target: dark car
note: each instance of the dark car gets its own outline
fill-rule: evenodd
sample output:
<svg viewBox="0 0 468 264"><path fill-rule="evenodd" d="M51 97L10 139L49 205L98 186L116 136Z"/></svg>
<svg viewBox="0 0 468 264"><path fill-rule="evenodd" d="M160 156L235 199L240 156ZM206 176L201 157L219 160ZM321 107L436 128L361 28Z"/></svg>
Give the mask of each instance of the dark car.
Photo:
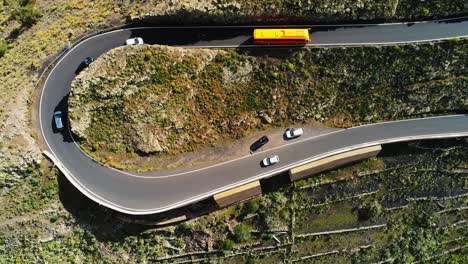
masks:
<svg viewBox="0 0 468 264"><path fill-rule="evenodd" d="M267 143L269 142L269 140L267 136L264 136L262 137L256 141L250 146L250 150L252 151L256 151L257 150Z"/></svg>
<svg viewBox="0 0 468 264"><path fill-rule="evenodd" d="M89 67L90 64L94 62L94 58L92 57L87 57L79 66L76 72L77 74L86 68Z"/></svg>
<svg viewBox="0 0 468 264"><path fill-rule="evenodd" d="M89 66L93 61L94 63L94 58L92 57L87 57L82 63L82 64L85 68Z"/></svg>

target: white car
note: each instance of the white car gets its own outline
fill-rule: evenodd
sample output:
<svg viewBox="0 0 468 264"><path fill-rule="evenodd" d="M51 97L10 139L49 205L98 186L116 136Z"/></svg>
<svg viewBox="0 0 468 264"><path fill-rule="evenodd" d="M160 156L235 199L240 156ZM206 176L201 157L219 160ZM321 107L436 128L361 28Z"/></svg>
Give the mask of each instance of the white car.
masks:
<svg viewBox="0 0 468 264"><path fill-rule="evenodd" d="M278 155L275 155L271 157L268 157L262 160L261 165L264 167L270 166L279 162L279 158Z"/></svg>
<svg viewBox="0 0 468 264"><path fill-rule="evenodd" d="M126 41L126 45L140 45L144 44L143 39L139 37L134 37L136 38L127 39Z"/></svg>
<svg viewBox="0 0 468 264"><path fill-rule="evenodd" d="M302 135L303 133L303 129L301 128L290 128L286 130L284 135L286 139L289 139L296 138Z"/></svg>

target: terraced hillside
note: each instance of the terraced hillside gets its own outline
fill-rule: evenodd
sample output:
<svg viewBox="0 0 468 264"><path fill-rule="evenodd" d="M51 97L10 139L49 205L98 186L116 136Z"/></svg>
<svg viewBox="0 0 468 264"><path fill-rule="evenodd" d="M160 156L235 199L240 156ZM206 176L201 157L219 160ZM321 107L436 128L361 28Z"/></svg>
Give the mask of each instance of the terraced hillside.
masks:
<svg viewBox="0 0 468 264"><path fill-rule="evenodd" d="M468 170L468 142L464 139L452 139L391 145L385 148L379 157L364 162L316 176L288 185L281 184L281 176L264 182L266 195L249 202L214 212L174 226L164 227L145 226L141 223L152 223L150 218L133 219L112 212L89 201L70 185L60 180L60 194L55 183L56 172L46 175L37 184L42 191L36 192L27 199L21 199L3 204L6 218L0 226L0 259L8 263L14 260L55 262L66 261L81 261L181 263L356 263L373 263L381 261L407 262L426 261L433 263L465 263L467 254L466 248L467 194L466 178ZM203 207L198 206L192 212L201 212ZM60 197L64 205L55 202Z"/></svg>

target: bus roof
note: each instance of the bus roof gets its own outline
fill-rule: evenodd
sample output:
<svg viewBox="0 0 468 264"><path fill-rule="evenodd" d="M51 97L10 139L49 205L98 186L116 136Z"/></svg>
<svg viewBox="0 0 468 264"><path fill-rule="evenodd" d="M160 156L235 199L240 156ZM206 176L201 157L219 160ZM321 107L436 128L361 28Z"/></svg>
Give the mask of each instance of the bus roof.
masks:
<svg viewBox="0 0 468 264"><path fill-rule="evenodd" d="M278 29L254 29L254 38L255 40L260 39L297 39L310 41L308 29L295 29L285 28L282 28Z"/></svg>

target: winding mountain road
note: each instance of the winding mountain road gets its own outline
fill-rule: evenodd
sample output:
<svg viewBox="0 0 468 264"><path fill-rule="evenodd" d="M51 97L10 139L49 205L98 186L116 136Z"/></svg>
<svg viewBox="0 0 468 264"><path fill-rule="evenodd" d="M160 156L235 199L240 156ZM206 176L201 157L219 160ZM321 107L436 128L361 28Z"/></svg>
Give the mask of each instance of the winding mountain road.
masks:
<svg viewBox="0 0 468 264"><path fill-rule="evenodd" d="M252 27L203 27L181 28L152 27L150 28L133 28L117 30L90 37L80 42L65 53L50 72L44 84L39 105L39 116L41 132L52 158L72 184L88 197L100 204L124 213L138 215L162 212L204 199L225 190L259 179L269 177L305 163L335 154L359 148L381 144L412 140L468 136L468 115L458 115L380 123L338 131L312 138L298 139L286 145L229 161L204 167L190 168L142 173L121 171L104 166L94 161L83 152L73 140L68 129L60 133L53 130L53 112L59 110L67 112L67 99L75 73L81 62L88 56L96 57L116 47L122 46L129 37L141 37L149 44L158 44L197 48L202 47L252 47ZM342 45L346 46L379 44L386 45L400 43L421 42L468 36L468 18L427 22L383 24L318 26L313 25L303 26L311 28L312 43L307 46L327 46ZM282 160L279 164L268 168L261 168L259 164L260 160L273 154L278 154Z"/></svg>

